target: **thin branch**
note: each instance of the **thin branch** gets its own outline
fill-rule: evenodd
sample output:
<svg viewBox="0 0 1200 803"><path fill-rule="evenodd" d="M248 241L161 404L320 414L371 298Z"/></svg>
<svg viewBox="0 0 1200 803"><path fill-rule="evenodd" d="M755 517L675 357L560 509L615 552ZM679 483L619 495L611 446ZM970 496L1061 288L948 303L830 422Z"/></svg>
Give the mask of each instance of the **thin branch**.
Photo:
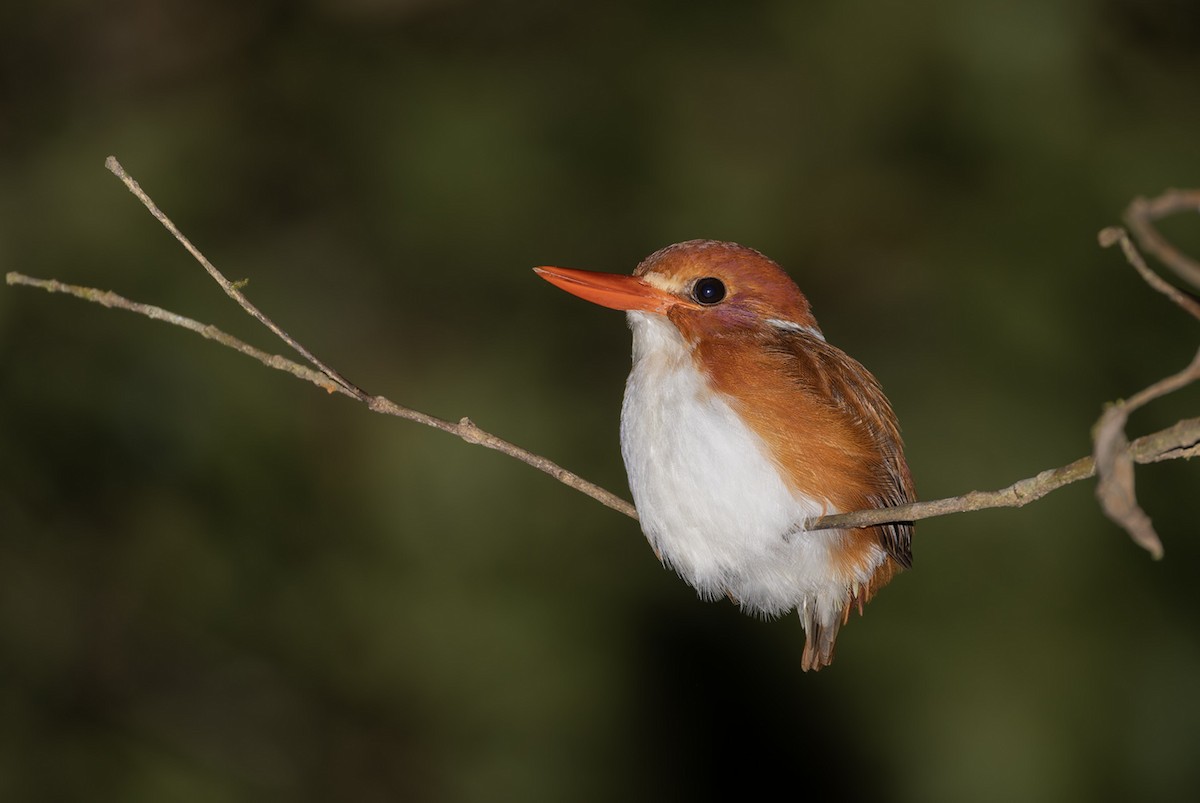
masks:
<svg viewBox="0 0 1200 803"><path fill-rule="evenodd" d="M1200 318L1200 302L1194 297L1171 284L1150 269L1125 230L1117 225L1103 229L1099 234L1099 242L1102 247L1109 247L1115 244L1119 244L1126 258L1148 285L1165 296L1194 317Z"/></svg>
<svg viewBox="0 0 1200 803"><path fill-rule="evenodd" d="M1095 459L1089 455L1060 467L1043 471L1036 475L995 491L974 491L958 496L885 508L863 510L820 517L806 521L805 530L869 527L894 522L911 522L950 514L997 508L1018 508L1035 501L1064 486L1095 476ZM1136 463L1149 463L1194 456L1200 444L1200 417L1181 421L1170 427L1139 438L1129 445L1129 452Z"/></svg>
<svg viewBox="0 0 1200 803"><path fill-rule="evenodd" d="M1200 291L1200 263L1181 252L1165 239L1154 225L1155 221L1174 214L1200 212L1200 190L1169 190L1152 199L1136 198L1126 210L1125 217L1143 249L1149 252L1182 279Z"/></svg>
<svg viewBox="0 0 1200 803"><path fill-rule="evenodd" d="M246 312L260 322L319 370L355 397L365 401L367 394L317 358L253 305L240 290L237 284L227 279L190 241L127 172L114 156L108 156L105 162L106 168L119 178L147 209L175 238L211 276L231 299L237 302Z"/></svg>

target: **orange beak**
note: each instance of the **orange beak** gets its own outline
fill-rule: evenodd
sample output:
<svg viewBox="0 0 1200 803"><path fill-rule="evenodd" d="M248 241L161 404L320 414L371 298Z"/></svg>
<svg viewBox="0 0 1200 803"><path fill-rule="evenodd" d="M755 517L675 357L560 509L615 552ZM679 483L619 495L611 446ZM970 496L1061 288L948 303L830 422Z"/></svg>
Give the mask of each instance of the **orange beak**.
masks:
<svg viewBox="0 0 1200 803"><path fill-rule="evenodd" d="M681 299L634 276L587 271L555 267L538 267L533 270L541 277L557 287L586 300L612 309L645 311L663 314L671 307L681 303Z"/></svg>

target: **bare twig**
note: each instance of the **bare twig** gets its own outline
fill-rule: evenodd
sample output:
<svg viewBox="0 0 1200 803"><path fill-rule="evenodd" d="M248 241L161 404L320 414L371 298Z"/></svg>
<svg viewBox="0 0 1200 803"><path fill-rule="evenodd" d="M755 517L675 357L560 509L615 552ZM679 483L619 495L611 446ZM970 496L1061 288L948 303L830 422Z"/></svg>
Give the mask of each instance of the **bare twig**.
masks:
<svg viewBox="0 0 1200 803"><path fill-rule="evenodd" d="M105 162L106 168L119 178L147 209L197 261L221 287L229 297L236 301L245 311L260 322L319 370L355 397L365 401L367 394L317 358L260 311L246 298L237 285L226 278L182 233L169 218L141 188L137 181L132 178L114 156L109 156Z"/></svg>
<svg viewBox="0 0 1200 803"><path fill-rule="evenodd" d="M1127 208L1125 217L1143 249L1149 252L1195 289L1200 290L1200 263L1179 251L1160 234L1154 225L1155 221L1174 214L1200 212L1200 190L1169 190L1152 199L1136 198Z"/></svg>
<svg viewBox="0 0 1200 803"><path fill-rule="evenodd" d="M820 517L806 522L806 529L860 528L901 521L910 522L956 513L999 508L1018 508L1035 501L1064 486L1095 476L1095 459L1089 455L1063 466L1043 471L1036 475L995 491L974 491L958 496L885 508L863 510ZM1194 456L1200 446L1200 418L1186 419L1158 432L1139 438L1129 445L1128 451L1136 463L1148 463Z"/></svg>
<svg viewBox="0 0 1200 803"><path fill-rule="evenodd" d="M1165 296L1194 317L1200 318L1200 301L1166 281L1149 267L1124 229L1118 226L1104 228L1099 234L1099 242L1102 247L1109 247L1114 244L1119 244L1126 258L1148 285Z"/></svg>

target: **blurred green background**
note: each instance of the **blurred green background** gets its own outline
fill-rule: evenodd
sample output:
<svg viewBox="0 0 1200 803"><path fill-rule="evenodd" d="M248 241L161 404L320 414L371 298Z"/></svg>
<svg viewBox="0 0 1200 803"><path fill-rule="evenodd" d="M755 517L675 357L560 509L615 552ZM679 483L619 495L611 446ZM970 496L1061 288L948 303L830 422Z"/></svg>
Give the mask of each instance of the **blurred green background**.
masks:
<svg viewBox="0 0 1200 803"><path fill-rule="evenodd" d="M203 251L289 332L366 389L450 420L463 416L625 495L616 426L630 343L621 315L562 295L529 272L540 263L623 272L666 243L698 237L738 240L779 260L807 293L828 336L877 373L900 415L922 497L998 487L1085 454L1100 408L1187 364L1197 329L1095 239L1133 196L1200 183L1200 5L1183 0L705 2L392 0L212 3L56 0L0 8L0 268L114 290L224 327L273 351L282 347L232 305L102 164L114 153ZM656 562L634 523L513 460L323 393L178 329L34 290L3 287L0 302L0 800L253 801L740 799L777 785L781 798L929 801L1193 800L1200 786L1200 601L1195 592L1197 467L1180 461L1138 469L1139 493L1165 541L1166 560L1155 564L1099 513L1087 482L1026 508L933 519L917 526L914 566L843 632L835 666L817 675L799 673L802 632L794 617L765 623L702 601ZM1195 387L1134 415L1134 436L1196 413ZM1173 221L1168 230L1200 254L1195 223Z"/></svg>

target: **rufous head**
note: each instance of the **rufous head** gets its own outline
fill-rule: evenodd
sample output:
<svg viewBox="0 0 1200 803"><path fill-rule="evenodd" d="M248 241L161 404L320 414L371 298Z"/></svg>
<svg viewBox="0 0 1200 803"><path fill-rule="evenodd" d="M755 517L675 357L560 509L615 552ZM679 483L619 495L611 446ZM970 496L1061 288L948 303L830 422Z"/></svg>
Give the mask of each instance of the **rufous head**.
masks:
<svg viewBox="0 0 1200 803"><path fill-rule="evenodd" d="M558 287L591 302L619 310L650 312L667 316L688 340L737 332L751 333L764 327L804 329L820 334L807 299L787 274L777 264L759 252L734 243L694 239L663 248L642 261L631 276L552 267L534 268L540 276Z"/></svg>

